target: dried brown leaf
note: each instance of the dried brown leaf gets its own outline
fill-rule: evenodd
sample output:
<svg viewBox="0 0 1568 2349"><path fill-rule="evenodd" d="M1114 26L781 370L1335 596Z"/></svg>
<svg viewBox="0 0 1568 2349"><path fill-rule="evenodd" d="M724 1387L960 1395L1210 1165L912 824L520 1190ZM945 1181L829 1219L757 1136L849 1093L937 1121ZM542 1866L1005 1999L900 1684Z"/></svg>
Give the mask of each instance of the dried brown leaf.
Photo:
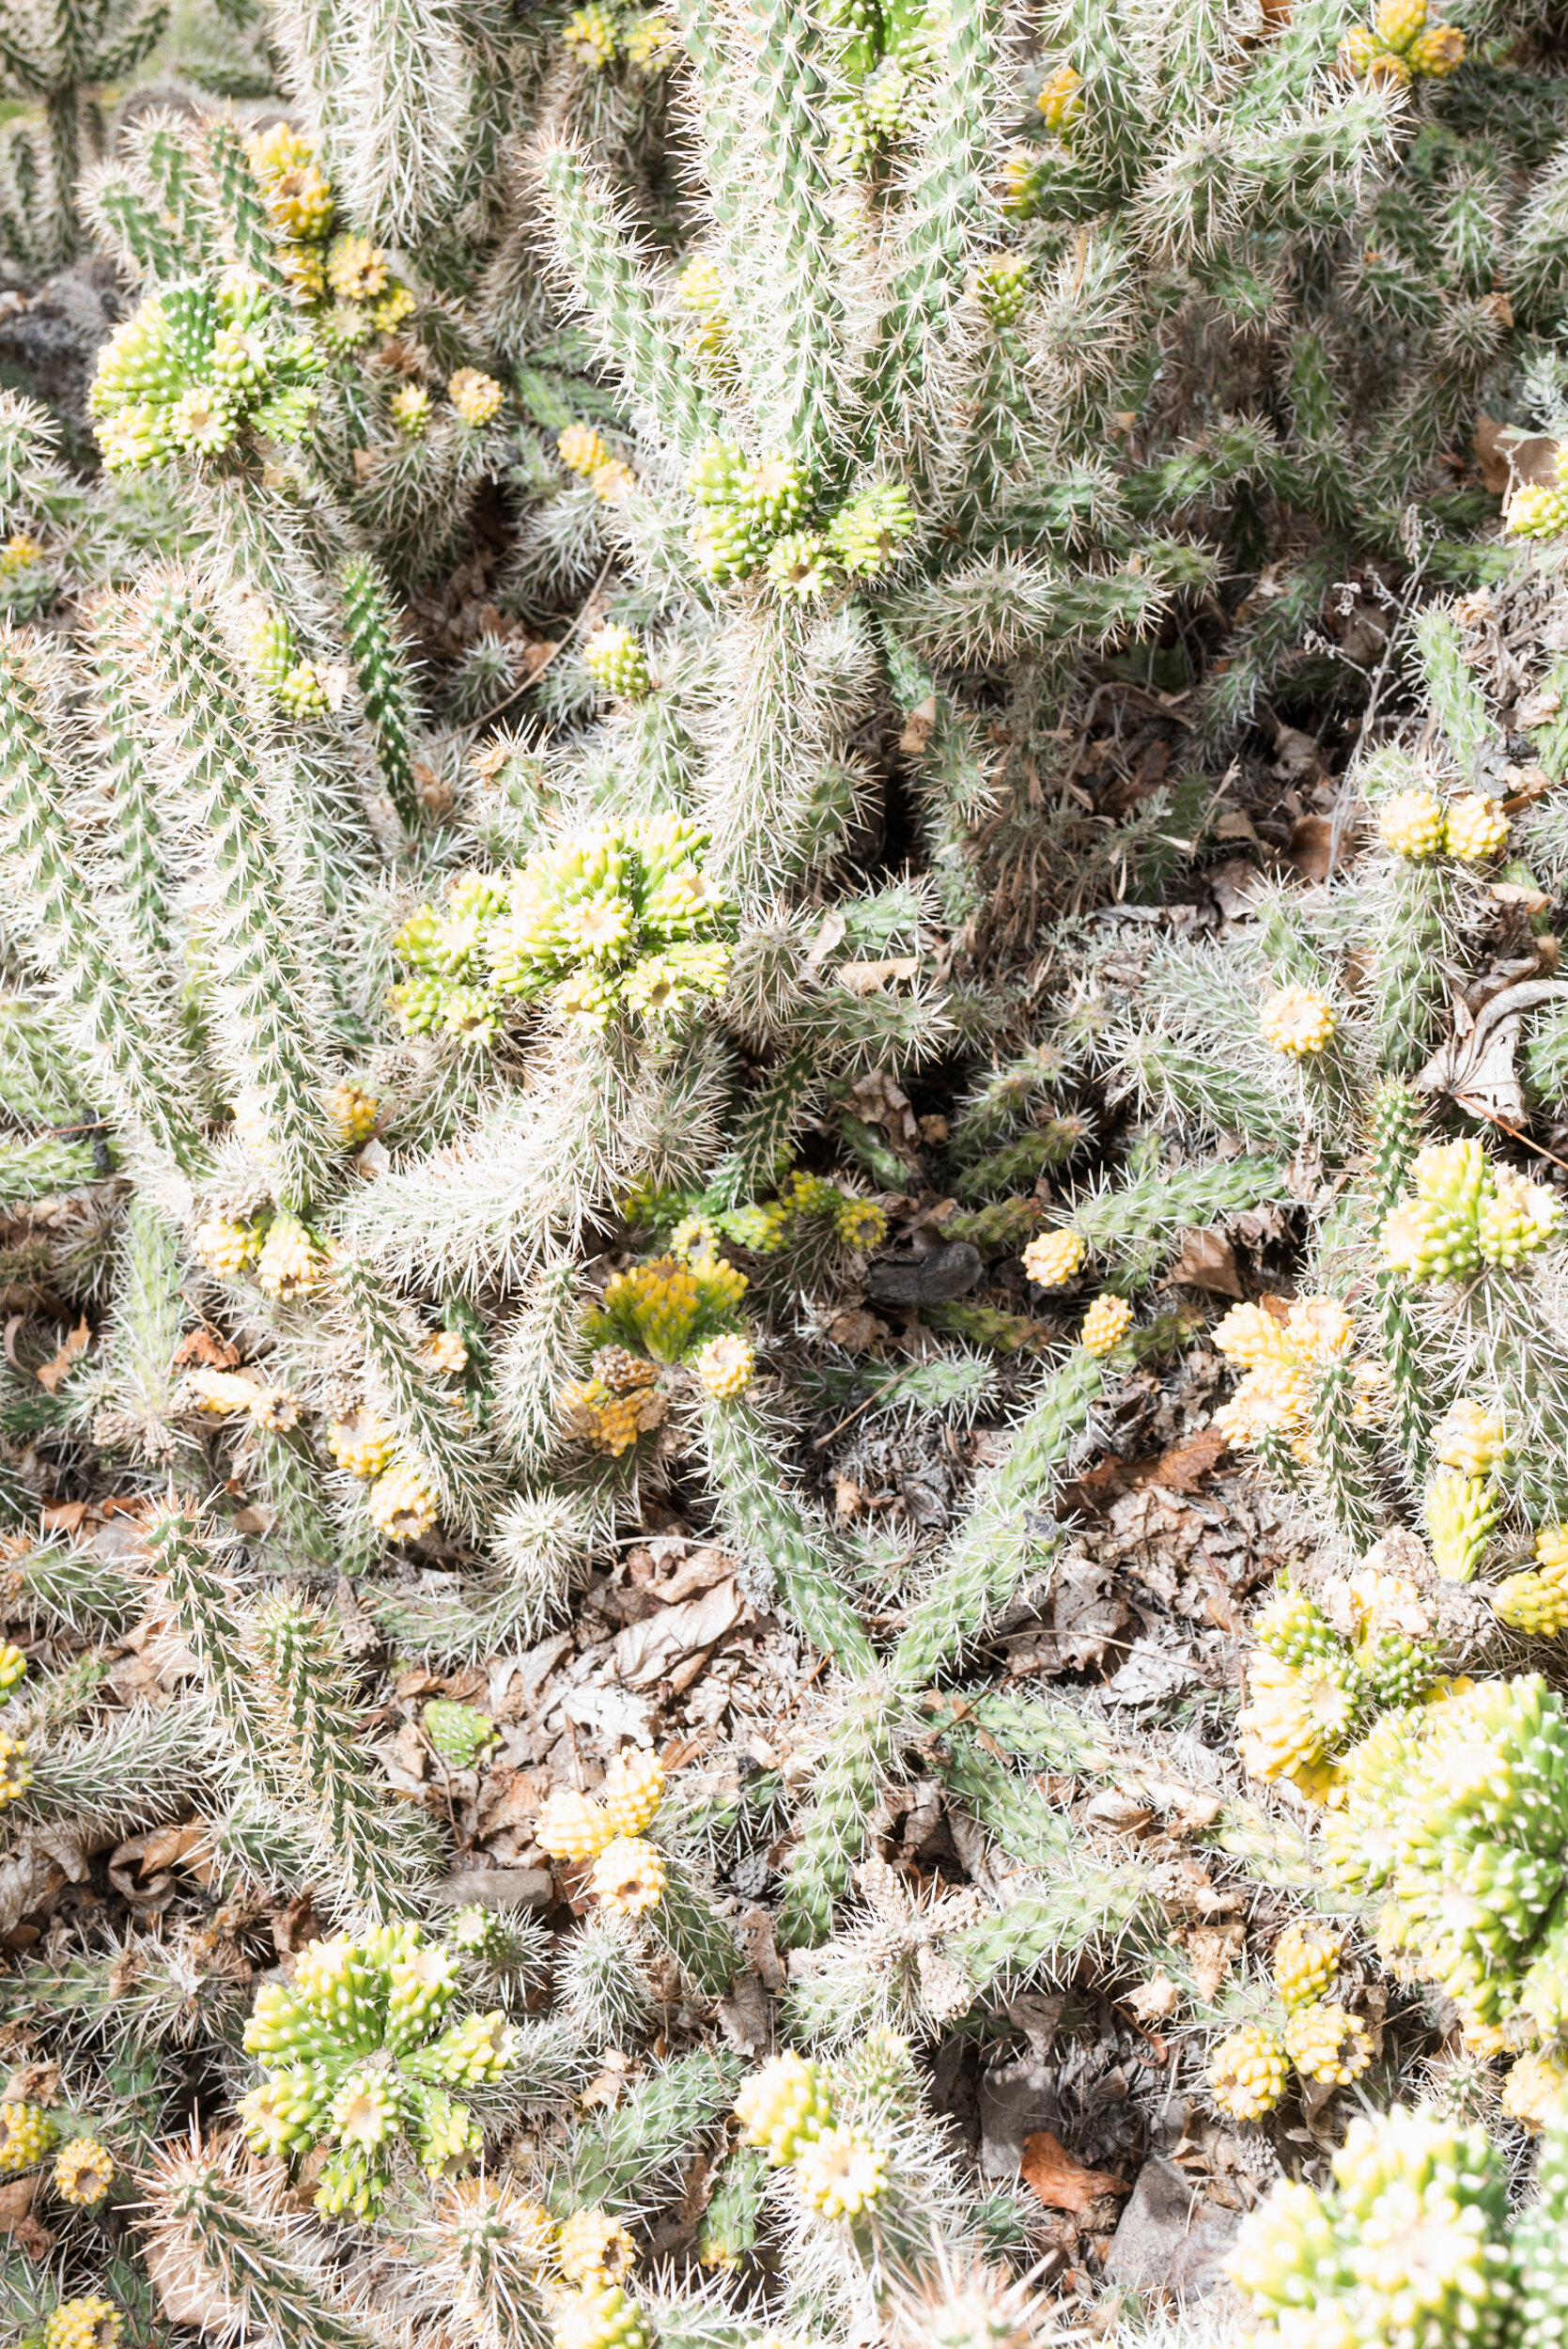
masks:
<svg viewBox="0 0 1568 2349"><path fill-rule="evenodd" d="M1076 2160L1049 2130L1040 2130L1024 2138L1020 2167L1023 2177L1040 2201L1048 2207L1086 2217L1099 2200L1108 2195L1126 2195L1131 2189L1127 2183L1112 2174L1091 2170Z"/></svg>
<svg viewBox="0 0 1568 2349"><path fill-rule="evenodd" d="M36 1372L37 1380L51 1395L54 1394L74 1364L85 1351L91 1340L91 1331L85 1316L69 1334L54 1358Z"/></svg>

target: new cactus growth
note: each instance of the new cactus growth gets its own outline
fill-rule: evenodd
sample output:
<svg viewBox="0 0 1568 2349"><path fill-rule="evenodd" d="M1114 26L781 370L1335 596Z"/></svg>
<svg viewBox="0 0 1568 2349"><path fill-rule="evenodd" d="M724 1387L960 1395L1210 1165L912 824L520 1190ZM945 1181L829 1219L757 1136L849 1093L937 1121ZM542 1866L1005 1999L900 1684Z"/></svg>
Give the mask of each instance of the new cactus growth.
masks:
<svg viewBox="0 0 1568 2349"><path fill-rule="evenodd" d="M394 2158L405 2139L426 2169L437 2174L478 2157L484 2138L472 2111L458 2093L501 2077L513 2059L512 2032L501 2014L454 2015L460 1968L450 1947L426 1939L416 1926L397 1924L362 1939L313 1943L297 1961L291 1984L263 1991L245 2032L245 2050L271 2067L267 2079L245 2096L241 2112L253 2145L276 2154L330 2148L314 2198L319 2210L371 2216L391 2186Z"/></svg>

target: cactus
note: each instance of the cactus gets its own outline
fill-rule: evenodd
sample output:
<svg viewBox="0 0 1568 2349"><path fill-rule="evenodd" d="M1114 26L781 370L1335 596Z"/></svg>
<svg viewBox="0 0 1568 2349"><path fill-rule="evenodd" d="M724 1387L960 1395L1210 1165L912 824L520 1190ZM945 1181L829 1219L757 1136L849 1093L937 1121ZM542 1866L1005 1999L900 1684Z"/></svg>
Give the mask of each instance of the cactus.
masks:
<svg viewBox="0 0 1568 2349"><path fill-rule="evenodd" d="M1553 561L1564 517L1542 443L1568 441L1560 98L1535 8L1091 8L1069 0L1016 27L982 0L516 10L377 0L358 13L271 0L256 35L178 26L181 90L245 47L241 113L132 87L163 34L158 8L26 0L0 28L0 239L25 288L85 250L123 296L86 398L97 458L30 397L0 395L0 1199L8 1330L0 1405L3 2017L61 2077L6 2101L6 2163L64 2214L56 2269L11 2284L17 2335L66 2349L179 2326L357 2349L384 2333L506 2349L747 2349L763 2320L811 2342L1045 2336L1031 2217L939 2129L924 2091L1060 1992L1063 2078L1079 2012L1137 2016L1249 2145L1406 2088L1413 2002L1359 1999L1374 1968L1457 2001L1472 2064L1507 2034L1520 2120L1545 2116L1568 2001L1561 1704L1510 1659L1567 1629L1568 1423L1552 906L1567 872ZM1544 2341L1555 2320L1556 2137L1536 2219L1508 2222L1498 2163L1460 2123L1395 2115L1246 2223L1235 2272L1279 2339ZM1286 1573L1245 1626L1234 1713L1218 1581L1191 1688L1128 1702L1121 1644L1032 1697L1111 1444L1134 1487L1284 1486ZM160 1922L99 1929L142 1840ZM900 1517L877 1479L917 1449L937 1470ZM275 1917L280 1968L245 2016L257 1917ZM465 1880L540 1912L436 1911Z"/></svg>

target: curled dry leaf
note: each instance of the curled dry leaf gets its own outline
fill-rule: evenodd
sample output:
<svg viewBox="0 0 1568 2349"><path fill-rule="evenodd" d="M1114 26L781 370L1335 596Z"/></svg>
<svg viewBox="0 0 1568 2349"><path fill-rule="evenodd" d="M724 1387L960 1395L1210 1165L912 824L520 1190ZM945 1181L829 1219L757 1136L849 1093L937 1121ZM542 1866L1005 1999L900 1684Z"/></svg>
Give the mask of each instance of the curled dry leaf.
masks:
<svg viewBox="0 0 1568 2349"><path fill-rule="evenodd" d="M1085 2217L1103 2197L1126 2195L1131 2190L1127 2183L1110 2173L1092 2170L1077 2161L1051 2131L1041 2130L1025 2137L1020 2167L1023 2177L1040 2201L1048 2207Z"/></svg>

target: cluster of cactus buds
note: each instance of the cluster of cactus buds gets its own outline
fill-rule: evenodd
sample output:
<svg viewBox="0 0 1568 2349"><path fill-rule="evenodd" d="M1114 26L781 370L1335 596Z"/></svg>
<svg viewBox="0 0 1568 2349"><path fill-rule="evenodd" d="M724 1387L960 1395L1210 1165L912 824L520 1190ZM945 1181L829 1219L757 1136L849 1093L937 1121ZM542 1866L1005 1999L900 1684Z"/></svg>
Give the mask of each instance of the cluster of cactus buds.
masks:
<svg viewBox="0 0 1568 2349"><path fill-rule="evenodd" d="M440 1031L478 1042L495 1037L509 1006L548 999L565 1018L593 1031L627 1016L657 1023L671 1020L694 1000L722 992L728 969L727 908L701 862L706 837L698 827L672 815L601 826L537 852L513 873L463 875L450 887L439 911L426 904L398 931L396 951L420 974L396 988L394 1000L408 1033Z"/></svg>
<svg viewBox="0 0 1568 2349"><path fill-rule="evenodd" d="M839 584L875 575L891 566L915 525L908 493L898 483L878 483L856 492L831 511L825 509L811 474L784 454L748 460L736 443L712 443L699 453L689 471L686 484L704 513L692 535L692 554L700 573L719 584L750 578L760 571L782 597L812 602Z"/></svg>
<svg viewBox="0 0 1568 2349"><path fill-rule="evenodd" d="M1507 839L1510 822L1499 802L1484 794L1461 794L1445 801L1428 790L1413 787L1390 795L1378 808L1378 829L1383 841L1395 854L1413 863L1429 862L1446 853L1464 863L1479 863L1497 852Z"/></svg>
<svg viewBox="0 0 1568 2349"><path fill-rule="evenodd" d="M1289 1927L1276 1947L1272 1970L1278 2007L1274 2017L1254 2019L1226 2036L1211 2061L1207 2080L1217 2107L1234 2120L1255 2120L1275 2108L1286 2092L1292 2069L1305 2080L1329 2087L1348 2086L1360 2077L1373 2061L1371 2033L1343 2004L1324 1997L1340 1969L1343 1936L1323 1925L1308 1924Z"/></svg>
<svg viewBox="0 0 1568 2349"><path fill-rule="evenodd" d="M208 459L221 457L250 426L270 439L297 439L315 403L323 355L289 307L259 280L235 272L213 287L198 278L171 284L147 298L103 347L88 402L105 463L120 471L155 465L179 453Z"/></svg>
<svg viewBox="0 0 1568 2349"><path fill-rule="evenodd" d="M1380 0L1373 25L1351 28L1342 39L1339 55L1345 70L1358 78L1402 87L1420 78L1446 79L1457 70L1466 55L1465 36L1458 26L1437 20L1427 0Z"/></svg>
<svg viewBox="0 0 1568 2349"><path fill-rule="evenodd" d="M1356 1354L1357 1328L1352 1314L1343 1300L1324 1296L1288 1301L1277 1299L1234 1307L1217 1326L1212 1337L1221 1355L1244 1367L1245 1375L1232 1398L1216 1416L1216 1426L1232 1445L1255 1449L1270 1438L1282 1441L1300 1465L1312 1466L1316 1456L1312 1432L1316 1393L1325 1369L1344 1363L1351 1375L1354 1419L1361 1424L1374 1425L1386 1408L1386 1373L1376 1361Z"/></svg>
<svg viewBox="0 0 1568 2349"><path fill-rule="evenodd" d="M640 1190L628 1195L621 1207L629 1221L667 1231L670 1252L691 1262L714 1258L724 1240L755 1255L771 1256L799 1242L808 1242L826 1230L847 1250L869 1251L880 1246L889 1231L887 1210L876 1200L860 1196L840 1182L800 1169L784 1182L776 1197L734 1207L704 1193Z"/></svg>
<svg viewBox="0 0 1568 2349"><path fill-rule="evenodd" d="M1552 1190L1491 1162L1480 1142L1469 1140L1424 1147L1415 1159L1412 1186L1384 1221L1379 1239L1388 1266L1418 1283L1461 1280L1486 1268L1514 1268L1551 1244L1560 1232L1563 1208Z"/></svg>
<svg viewBox="0 0 1568 2349"><path fill-rule="evenodd" d="M605 4L607 0L588 0L588 4L571 11L563 28L562 39L568 51L590 70L598 73L621 59L643 72L658 71L672 62L677 47L676 35L668 14L660 9L638 9Z"/></svg>
<svg viewBox="0 0 1568 2349"><path fill-rule="evenodd" d="M740 1303L749 1286L746 1276L723 1259L705 1255L686 1261L670 1254L611 1276L599 1305L590 1313L585 1326L589 1338L598 1346L620 1345L659 1364L676 1363L709 1339L734 1330Z"/></svg>
<svg viewBox="0 0 1568 2349"><path fill-rule="evenodd" d="M831 2074L811 2060L789 2051L772 2060L748 2082L737 2101L736 2111L744 2127L746 2142L762 2150L771 2165L787 2168L802 2204L824 2217L856 2219L874 2211L887 2182L888 2155L874 2142L836 2122L837 2100Z"/></svg>
<svg viewBox="0 0 1568 2349"><path fill-rule="evenodd" d="M580 1864L591 1863L587 1885L606 1916L634 1918L660 1904L669 1876L662 1853L644 1833L657 1816L664 1791L664 1772L654 1757L629 1747L614 1758L597 1797L564 1788L553 1789L535 1829L541 1847L554 1857Z"/></svg>
<svg viewBox="0 0 1568 2349"><path fill-rule="evenodd" d="M1259 1646L1248 1665L1250 1703L1237 1717L1238 1754L1250 1772L1265 1780L1290 1779L1310 1799L1322 1800L1334 1777L1329 1766L1345 1751L1374 1712L1416 1702L1436 1680L1436 1651L1404 1627L1425 1620L1414 1584L1370 1569L1334 1588L1335 1612L1349 1629L1343 1635L1317 1601L1287 1580L1252 1621Z"/></svg>
<svg viewBox="0 0 1568 2349"><path fill-rule="evenodd" d="M1353 2120L1343 2145L1332 2157L1333 2188L1321 2194L1304 2184L1282 2184L1245 2220L1225 2270L1267 2327L1257 2338L1267 2342L1498 2340L1515 2288L1508 2235L1508 2186L1503 2162L1483 2133L1397 2107L1385 2115Z"/></svg>
<svg viewBox="0 0 1568 2349"><path fill-rule="evenodd" d="M396 2153L407 2139L428 2172L440 2175L478 2157L484 2144L479 2126L458 2092L502 2077L512 2059L512 2032L502 2013L452 2015L460 1987L461 1955L452 1945L427 1941L418 1925L403 1923L377 1929L357 1941L343 1937L310 1943L296 1958L288 1983L263 1985L244 2034L245 2051L259 2059L268 2076L241 2104L251 2143L275 2155L330 2149L314 2196L319 2211L368 2217L380 2208L391 2185Z"/></svg>

